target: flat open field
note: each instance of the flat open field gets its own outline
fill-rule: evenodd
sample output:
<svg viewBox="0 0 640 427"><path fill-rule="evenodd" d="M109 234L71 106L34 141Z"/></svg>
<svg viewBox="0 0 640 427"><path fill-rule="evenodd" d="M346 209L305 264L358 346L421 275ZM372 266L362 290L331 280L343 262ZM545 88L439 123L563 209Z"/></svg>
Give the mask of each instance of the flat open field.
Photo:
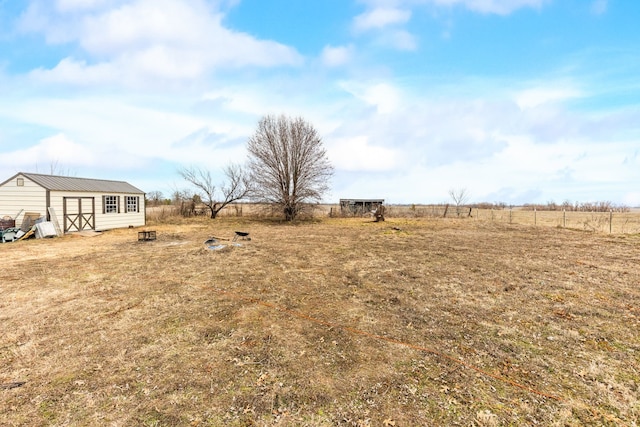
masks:
<svg viewBox="0 0 640 427"><path fill-rule="evenodd" d="M627 212L605 212L563 211L527 210L522 208L488 209L473 208L470 212L468 207L456 208L456 206L438 205L386 205L386 217L391 218L449 218L457 219L470 217L477 220L502 223L553 227L609 234L640 234L640 208L632 208ZM260 205L248 203L229 204L219 213L220 217L240 217L245 216L252 217L265 216L270 217L279 214ZM338 217L343 216L339 205L324 204L318 206L313 212L314 218ZM160 205L160 206L147 208L147 214L149 218L156 218L175 214L179 209L175 206ZM200 206L199 211L206 215L208 210ZM372 217L368 212L363 216Z"/></svg>
<svg viewBox="0 0 640 427"><path fill-rule="evenodd" d="M640 240L639 234L611 235L465 219L390 219L379 224L363 218L318 220L293 225L265 220L199 218L184 223L150 225L144 229L157 231L156 241L138 242L138 229L115 230L92 237L69 236L0 245L0 421L1 425L291 426L546 425L637 425L640 421ZM203 243L210 236L232 238L235 230L249 231L252 240L218 250L207 249Z"/></svg>

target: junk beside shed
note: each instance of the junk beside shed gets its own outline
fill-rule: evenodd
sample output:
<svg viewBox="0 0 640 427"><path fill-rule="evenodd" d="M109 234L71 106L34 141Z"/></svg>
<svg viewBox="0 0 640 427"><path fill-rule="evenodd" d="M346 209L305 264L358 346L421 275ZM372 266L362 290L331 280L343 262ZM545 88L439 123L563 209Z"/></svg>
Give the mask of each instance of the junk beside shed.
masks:
<svg viewBox="0 0 640 427"><path fill-rule="evenodd" d="M37 238L55 237L59 235L55 224L49 221L46 221L46 217L39 215L41 214L26 212L20 227L16 227L15 219L9 216L4 216L0 221L0 242L5 243L12 242L25 239L34 236ZM22 213L20 212L16 217Z"/></svg>
<svg viewBox="0 0 640 427"><path fill-rule="evenodd" d="M4 216L0 221L0 239L3 243L9 241L14 241L16 237L16 233L20 230L15 228L15 220L9 216Z"/></svg>
<svg viewBox="0 0 640 427"><path fill-rule="evenodd" d="M43 222L37 223L34 225L36 238L40 238L55 237L57 236L56 230L52 222L45 221Z"/></svg>
<svg viewBox="0 0 640 427"><path fill-rule="evenodd" d="M10 228L16 227L15 226L15 220L9 216L6 216L1 219L0 220L0 231Z"/></svg>

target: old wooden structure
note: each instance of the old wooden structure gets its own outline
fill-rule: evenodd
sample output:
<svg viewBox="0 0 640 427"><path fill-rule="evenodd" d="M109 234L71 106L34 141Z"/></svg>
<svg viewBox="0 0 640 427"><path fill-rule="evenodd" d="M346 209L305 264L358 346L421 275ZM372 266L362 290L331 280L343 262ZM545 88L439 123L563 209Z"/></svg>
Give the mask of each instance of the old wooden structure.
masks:
<svg viewBox="0 0 640 427"><path fill-rule="evenodd" d="M384 203L384 199L340 199L340 208L342 216L359 216L370 215L378 210Z"/></svg>

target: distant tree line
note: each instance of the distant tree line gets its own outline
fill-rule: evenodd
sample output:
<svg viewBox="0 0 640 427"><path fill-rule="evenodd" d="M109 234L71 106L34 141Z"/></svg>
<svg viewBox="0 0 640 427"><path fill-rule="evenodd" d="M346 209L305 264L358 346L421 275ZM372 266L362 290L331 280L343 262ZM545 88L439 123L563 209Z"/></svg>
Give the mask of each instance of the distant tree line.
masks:
<svg viewBox="0 0 640 427"><path fill-rule="evenodd" d="M479 209L491 209L500 210L505 209L509 207L510 206L503 202L496 202L492 203L488 202L482 202L478 203L475 203L471 205L471 207Z"/></svg>
<svg viewBox="0 0 640 427"><path fill-rule="evenodd" d="M526 204L522 206L523 209L528 210L562 211L587 212L630 212L630 207L622 205L617 205L609 201L589 202L572 202L567 200L562 203L557 203L550 201L545 204Z"/></svg>
<svg viewBox="0 0 640 427"><path fill-rule="evenodd" d="M546 203L528 203L518 206L521 210L556 211L583 212L608 212L612 211L621 213L630 211L630 207L623 205L617 205L609 201L593 202L576 202L566 201L562 203L556 203L551 201ZM483 202L479 203L474 203L468 206L479 209L487 209L502 210L517 207L503 202Z"/></svg>

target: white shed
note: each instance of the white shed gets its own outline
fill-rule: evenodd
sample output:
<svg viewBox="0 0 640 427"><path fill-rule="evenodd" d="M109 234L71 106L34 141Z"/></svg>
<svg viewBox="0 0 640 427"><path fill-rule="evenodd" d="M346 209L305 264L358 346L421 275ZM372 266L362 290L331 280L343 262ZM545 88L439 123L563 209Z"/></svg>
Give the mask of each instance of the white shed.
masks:
<svg viewBox="0 0 640 427"><path fill-rule="evenodd" d="M127 182L29 173L21 172L0 184L0 218L6 215L13 217L21 212L19 216L14 218L18 227L25 213L36 213L49 218L52 207L60 226L65 233L86 230L94 230L98 231L135 226L142 226L146 224L145 207L145 193Z"/></svg>

